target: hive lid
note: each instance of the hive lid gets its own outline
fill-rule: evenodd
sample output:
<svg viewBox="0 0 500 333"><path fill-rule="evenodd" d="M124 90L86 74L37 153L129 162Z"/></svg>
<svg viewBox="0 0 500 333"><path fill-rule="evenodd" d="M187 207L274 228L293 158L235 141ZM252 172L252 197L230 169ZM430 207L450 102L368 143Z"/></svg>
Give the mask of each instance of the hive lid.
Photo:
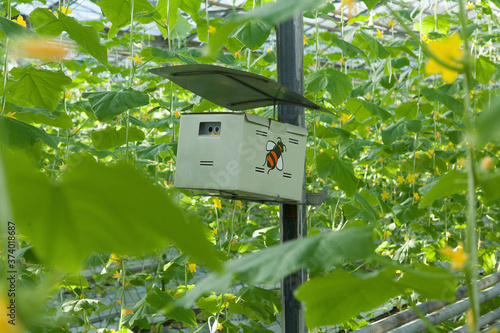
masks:
<svg viewBox="0 0 500 333"><path fill-rule="evenodd" d="M148 70L150 72L167 78L182 87L216 104L231 110L237 111L281 104L295 105L307 108L330 112L329 110L314 103L292 90L283 86L275 81L260 75L239 70L219 66L200 64L163 67Z"/></svg>

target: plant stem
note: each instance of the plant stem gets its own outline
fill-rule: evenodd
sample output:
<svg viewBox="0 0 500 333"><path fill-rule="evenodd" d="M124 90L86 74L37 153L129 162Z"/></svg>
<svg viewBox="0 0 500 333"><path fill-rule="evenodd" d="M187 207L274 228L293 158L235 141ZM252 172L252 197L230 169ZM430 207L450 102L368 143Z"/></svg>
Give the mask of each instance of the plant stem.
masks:
<svg viewBox="0 0 500 333"><path fill-rule="evenodd" d="M133 46L134 14L134 0L132 0L131 3L130 26L130 49L131 65L131 69L128 86L131 88L133 83L133 81L135 74L135 61L133 58L133 53L134 49ZM127 110L125 119L126 133L126 142L125 157L125 161L128 162L129 140L129 120L130 110Z"/></svg>
<svg viewBox="0 0 500 333"><path fill-rule="evenodd" d="M469 332L479 332L479 301L477 283L478 272L477 267L477 246L476 223L476 206L474 170L474 138L472 113L470 107L471 103L469 93L471 82L471 75L472 71L470 50L466 30L468 18L465 10L466 6L465 0L459 0L460 12L460 18L462 30L463 48L463 61L464 75L463 79L464 101L464 118L466 130L467 145L466 149L467 161L468 208L467 211L467 221L465 250L469 257L465 270L465 276L470 300L472 316L467 316Z"/></svg>
<svg viewBox="0 0 500 333"><path fill-rule="evenodd" d="M5 47L4 68L4 83L2 101L2 106L1 110L0 115L4 115L6 103L7 86L8 80L8 70L9 48L9 38L7 38L6 41ZM10 0L7 0L7 19L11 20L11 9Z"/></svg>
<svg viewBox="0 0 500 333"><path fill-rule="evenodd" d="M121 261L122 281L122 287L120 299L120 318L118 330L120 330L122 327L123 316L124 308L124 298L126 278L126 274L124 262L124 258L122 258Z"/></svg>

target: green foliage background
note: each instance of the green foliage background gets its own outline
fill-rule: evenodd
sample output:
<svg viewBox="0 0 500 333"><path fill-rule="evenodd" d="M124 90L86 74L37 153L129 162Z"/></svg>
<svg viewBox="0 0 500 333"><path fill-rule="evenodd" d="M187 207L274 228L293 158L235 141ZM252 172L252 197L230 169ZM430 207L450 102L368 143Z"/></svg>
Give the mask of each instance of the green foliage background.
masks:
<svg viewBox="0 0 500 333"><path fill-rule="evenodd" d="M305 304L307 325L311 328L337 324L348 330L364 326L374 311L428 299L453 300L458 281L472 286L478 271L486 275L498 269L500 173L497 168L499 160L498 39L497 1L482 1L471 3L449 1L448 11L429 15L408 5L364 0L368 11L383 4L396 10L370 15L363 12L347 19L337 3L320 0L270 2L249 0L241 6L245 11L226 18L210 18L201 0L159 0L155 7L145 0L97 0L102 13L101 21L83 22L61 7L70 5L62 1L57 9L36 8L29 14L27 28L9 19L18 17L17 4L30 1L4 2L1 8L0 33L3 64L0 127L0 219L2 223L2 273L6 273L9 253L18 260L19 322L33 332L63 332L75 327L87 331L137 328L152 329L155 315L165 315L168 323L196 330L215 318L225 332L267 332L266 326L278 320L281 309L279 290L269 287L298 268L308 267L311 278L295 294ZM312 35L304 36L305 97L332 110L336 115L305 111L309 133L306 160L307 187L312 192L328 184L331 193L324 205L307 207L308 238L279 245L278 207L192 196L173 187L180 112L221 111L219 107L146 70L157 66L201 63L228 66L276 78L275 24L301 11L316 23ZM427 42L444 40L456 32L468 37L461 75L452 83L425 72L425 63L432 57ZM33 59L18 53L23 44L43 42L45 37L74 49L62 60ZM450 259L439 251L447 246L455 248L464 242L470 258L463 269L451 270ZM104 327L94 327L89 317L117 308L121 316ZM136 286L147 286L147 295L133 304L124 304L124 293ZM7 247L7 221L16 221L18 250L10 253ZM337 32L320 29L318 19L336 11ZM142 26L154 22L165 38L160 47ZM152 258L159 265L133 272L128 263ZM106 306L91 295L116 292L115 302ZM86 280L80 270L104 265L106 269ZM230 320L235 314L244 314L252 324L235 326ZM190 47L187 38L194 32L206 48ZM204 280L193 279L195 268L211 270ZM263 116L272 116L272 109L251 110ZM369 22L374 19L387 28L382 32ZM179 250L177 259L166 260L173 249ZM464 317L445 325L460 326ZM235 281L245 284L241 290L234 289ZM49 301L61 297L62 306Z"/></svg>

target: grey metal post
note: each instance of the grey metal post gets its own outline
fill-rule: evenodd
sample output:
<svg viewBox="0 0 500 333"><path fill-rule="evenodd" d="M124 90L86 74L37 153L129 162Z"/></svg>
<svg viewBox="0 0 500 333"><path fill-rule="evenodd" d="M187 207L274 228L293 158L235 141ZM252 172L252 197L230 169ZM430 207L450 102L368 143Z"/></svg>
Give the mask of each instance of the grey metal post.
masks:
<svg viewBox="0 0 500 333"><path fill-rule="evenodd" d="M277 39L277 74L279 83L303 95L304 91L303 37L303 15L298 15L290 20L276 25ZM294 292L307 278L307 270L303 269L289 275L282 280L282 333L302 333L307 332L301 303L294 296ZM306 205L299 205L281 204L280 209L280 234L282 242L306 236L307 232L306 211ZM305 113L302 107L287 105L278 105L278 120L305 128ZM304 173L303 202L305 198L305 171Z"/></svg>

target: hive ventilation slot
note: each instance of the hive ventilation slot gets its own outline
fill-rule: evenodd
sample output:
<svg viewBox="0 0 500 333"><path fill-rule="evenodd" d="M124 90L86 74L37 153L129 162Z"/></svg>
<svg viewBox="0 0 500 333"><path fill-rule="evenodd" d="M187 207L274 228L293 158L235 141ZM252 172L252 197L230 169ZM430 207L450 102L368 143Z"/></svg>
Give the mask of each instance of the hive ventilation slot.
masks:
<svg viewBox="0 0 500 333"><path fill-rule="evenodd" d="M214 164L214 162L212 161L200 161L200 166L213 166Z"/></svg>

